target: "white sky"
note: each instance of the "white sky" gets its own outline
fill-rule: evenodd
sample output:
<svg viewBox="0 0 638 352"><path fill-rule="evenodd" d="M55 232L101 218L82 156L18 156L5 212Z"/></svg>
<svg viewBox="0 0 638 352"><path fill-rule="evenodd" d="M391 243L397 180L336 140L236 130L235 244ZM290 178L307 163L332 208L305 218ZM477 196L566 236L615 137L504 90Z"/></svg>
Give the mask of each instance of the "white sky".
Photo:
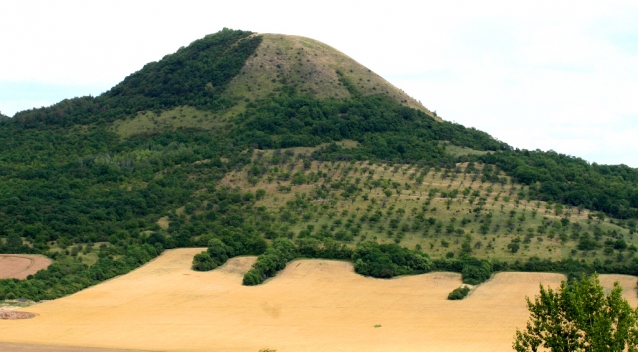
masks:
<svg viewBox="0 0 638 352"><path fill-rule="evenodd" d="M296 34L314 38L335 47L384 77L447 120L475 127L518 148L553 150L600 163L638 165L638 1L383 1L252 1L21 1L0 0L0 111L11 116L18 111L38 106L49 105L65 98L104 92L149 61L156 61L195 40L224 27L270 33Z"/></svg>

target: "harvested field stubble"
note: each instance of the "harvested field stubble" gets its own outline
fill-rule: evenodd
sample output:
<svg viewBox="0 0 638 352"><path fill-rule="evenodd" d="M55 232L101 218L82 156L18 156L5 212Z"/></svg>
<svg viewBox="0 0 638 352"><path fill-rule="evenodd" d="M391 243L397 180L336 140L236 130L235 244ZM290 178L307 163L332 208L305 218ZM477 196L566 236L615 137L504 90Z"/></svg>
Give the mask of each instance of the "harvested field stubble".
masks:
<svg viewBox="0 0 638 352"><path fill-rule="evenodd" d="M27 312L16 311L12 310L8 310L0 309L0 319L6 320L27 319L35 317L35 314Z"/></svg>
<svg viewBox="0 0 638 352"><path fill-rule="evenodd" d="M46 269L52 262L50 259L43 256L20 254L0 254L0 279L12 278L21 279L25 279L28 275L32 275L43 269Z"/></svg>
<svg viewBox="0 0 638 352"><path fill-rule="evenodd" d="M22 322L4 321L0 326L0 341L43 344L172 351L194 351L213 350L254 352L266 348L282 351L509 351L516 327L523 328L528 316L524 297L537 295L539 282L556 287L564 275L543 273L500 273L488 282L477 287L464 301L447 301L447 295L461 284L460 274L442 272L384 280L363 277L354 273L350 263L324 260L300 260L290 263L278 276L261 286L247 287L241 285L242 275L256 259L249 257L233 258L222 268L209 272L194 272L189 269L193 256L202 249L181 249L168 251L154 261L131 273L65 298L29 307L38 317ZM606 285L620 278L625 288L625 295L634 307L638 302L633 287L636 278L602 274L601 281Z"/></svg>

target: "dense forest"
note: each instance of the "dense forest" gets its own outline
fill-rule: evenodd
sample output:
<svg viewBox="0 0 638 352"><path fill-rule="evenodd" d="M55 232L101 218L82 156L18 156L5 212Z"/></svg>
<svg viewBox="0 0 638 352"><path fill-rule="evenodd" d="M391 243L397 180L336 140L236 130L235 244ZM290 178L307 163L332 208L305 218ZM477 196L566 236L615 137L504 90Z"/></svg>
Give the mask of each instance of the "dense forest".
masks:
<svg viewBox="0 0 638 352"><path fill-rule="evenodd" d="M595 271L638 274L637 261L595 261L570 258L557 261L533 258L521 262L474 258L469 251L444 258L435 258L422 248L405 248L400 242L386 243L361 237L361 231L291 230L292 219L314 205L300 197L277 212L258 204L268 194L224 186L222 181L230 172L244 171L257 180L297 162L310 166L314 163L374 163L388 167L411 164L423 171L415 177L416 184L431 170L445 170L440 177L456 172L460 163L485 165L477 175L480 182L522 185L518 197L527 202L547 202L589 211L602 221L607 215L634 234L638 215L638 170L627 167L590 164L581 159L552 152L518 150L483 132L445 121L440 122L423 112L402 105L381 94L362 96L341 71L341 83L351 92L351 99L311 99L291 83L260 100L245 101L223 93L260 44L260 36L249 32L224 29L143 67L101 96L68 99L49 107L20 112L0 125L0 253L41 253L54 259L53 266L24 280L0 280L0 299L22 297L38 300L60 297L129 271L149 261L168 248L201 246L209 249L194 258L194 270L212 270L236 255L258 255L257 262L244 278L244 285L258 285L296 258L350 259L359 274L383 278L441 270L461 272L465 283L476 284L487 280L493 272L505 270L554 271L578 275ZM219 122L223 129L180 128L122 138L110 126L114 121L135 119L142 111L161 112L188 106L207 112L223 112L235 107L240 100L246 107L231 118ZM315 201L329 197L327 189L338 190L342 202L362 196L363 183L338 182L314 172L289 175L286 184L316 184ZM613 247L612 252L628 250L619 243L623 235L610 231L604 234L611 244L604 244L603 230L593 228L591 236L568 220L561 225L548 219L541 227L554 227L562 236L573 225L572 237L584 245L579 250ZM425 231L426 236L437 236L443 227L426 204L406 231ZM375 225L384 215L387 200L401 186L370 179L370 189L389 191L376 213L358 214L359 223ZM493 231L494 222L473 205L470 211L483 225L485 235ZM261 162L255 155L276 149L278 153L268 165ZM281 149L312 148L302 157L287 154ZM449 145L477 152L459 155L451 152ZM511 232L524 237L524 228L513 226ZM338 142L354 141L357 147L346 147ZM478 198L469 192L464 196Z"/></svg>
<svg viewBox="0 0 638 352"><path fill-rule="evenodd" d="M551 200L574 206L592 209L606 213L611 216L622 219L638 218L638 170L624 165L607 165L589 164L582 159L561 154L552 151L548 152L520 150L508 150L489 154L479 158L483 162L495 165L512 175L519 182L529 185L534 195L543 200Z"/></svg>

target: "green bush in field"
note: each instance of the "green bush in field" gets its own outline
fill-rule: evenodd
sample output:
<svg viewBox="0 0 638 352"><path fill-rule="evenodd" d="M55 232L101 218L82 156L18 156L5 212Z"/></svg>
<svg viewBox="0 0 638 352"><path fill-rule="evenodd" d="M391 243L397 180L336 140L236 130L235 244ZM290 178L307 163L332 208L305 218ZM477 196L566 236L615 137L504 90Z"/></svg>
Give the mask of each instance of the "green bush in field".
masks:
<svg viewBox="0 0 638 352"><path fill-rule="evenodd" d="M462 286L462 287L457 288L451 292L448 296L447 300L460 300L466 297L470 291L470 288L466 286Z"/></svg>

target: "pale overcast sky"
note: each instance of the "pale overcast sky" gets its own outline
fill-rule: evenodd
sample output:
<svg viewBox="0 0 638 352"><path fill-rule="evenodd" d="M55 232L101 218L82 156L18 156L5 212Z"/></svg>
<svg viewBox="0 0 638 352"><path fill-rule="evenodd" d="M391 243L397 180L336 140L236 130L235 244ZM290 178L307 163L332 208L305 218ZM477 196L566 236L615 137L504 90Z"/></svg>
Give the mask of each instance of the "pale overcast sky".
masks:
<svg viewBox="0 0 638 352"><path fill-rule="evenodd" d="M68 97L101 94L149 61L156 61L197 39L226 27L266 33L295 34L314 38L335 47L387 79L447 120L478 128L516 147L556 151L580 157L592 162L638 166L638 1L345 1L161 1L0 1L0 111L10 116L20 110L49 105Z"/></svg>

